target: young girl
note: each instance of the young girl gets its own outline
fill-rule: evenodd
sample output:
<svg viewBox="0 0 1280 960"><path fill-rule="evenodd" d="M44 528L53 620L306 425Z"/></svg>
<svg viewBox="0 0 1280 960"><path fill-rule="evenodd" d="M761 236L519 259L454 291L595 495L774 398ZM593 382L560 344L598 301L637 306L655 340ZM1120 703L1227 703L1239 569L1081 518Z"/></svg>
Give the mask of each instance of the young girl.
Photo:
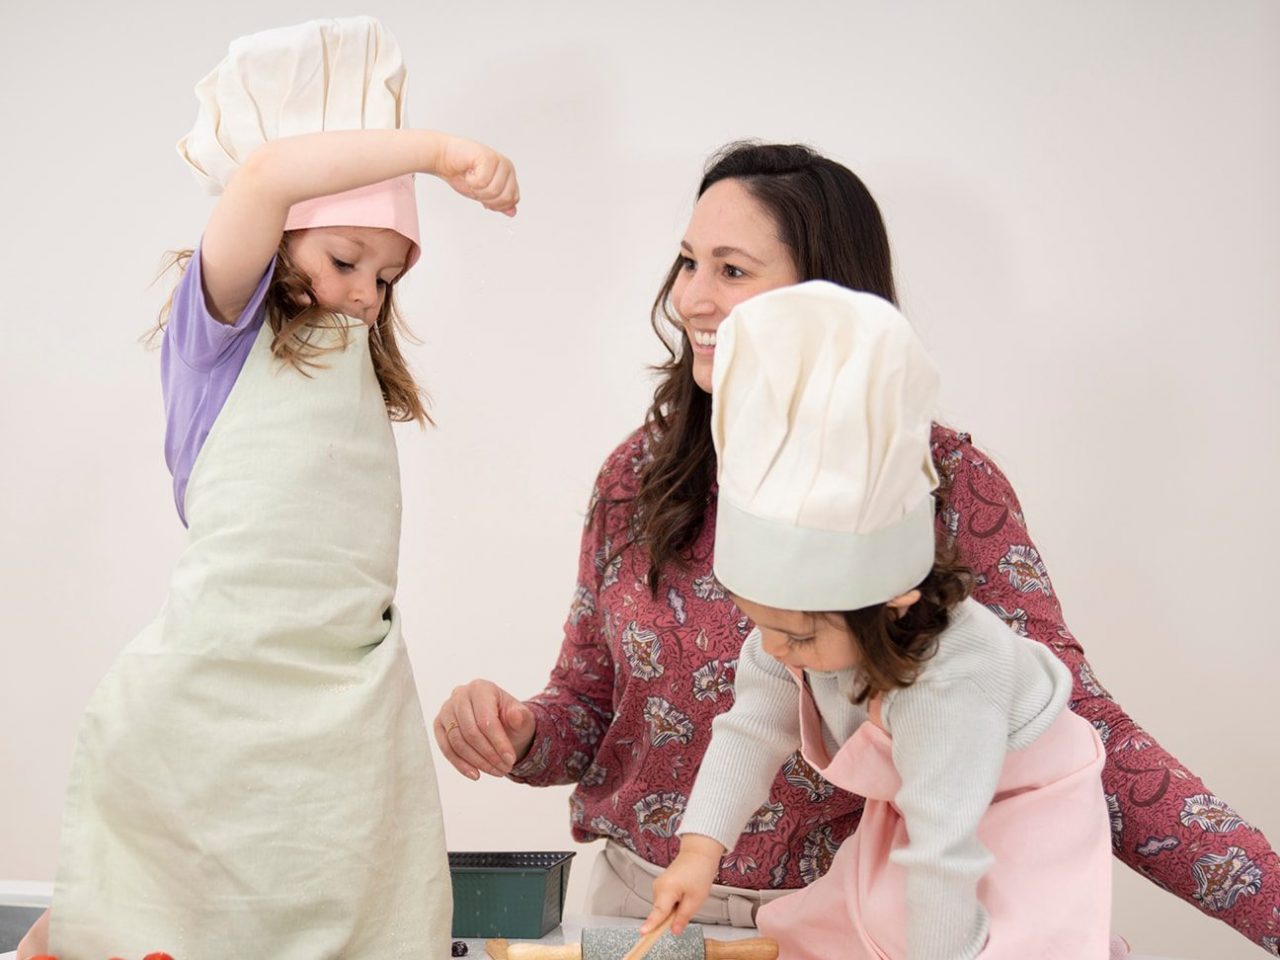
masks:
<svg viewBox="0 0 1280 960"><path fill-rule="evenodd" d="M738 661L735 705L713 723L713 737L681 823L681 852L656 881L646 932L673 914L678 933L707 896L725 853L744 829L768 829L768 810L758 810L780 765L790 781L820 795L833 784L867 799L859 828L842 846L816 841L805 852L822 879L759 909L758 928L778 941L782 960L835 957L950 960L1050 957L1102 960L1109 952L1110 834L1100 775L1105 754L1092 726L1066 709L1072 678L1047 648L1019 636L968 595L967 572L935 556L930 429L937 391L936 372L904 319L888 302L821 281L769 292L740 304L720 327L714 363L712 429L718 458L719 501L714 573L758 627L745 642ZM806 762L786 758L799 746Z"/></svg>
<svg viewBox="0 0 1280 960"><path fill-rule="evenodd" d="M401 512L398 467L390 420L424 419L422 399L397 347L393 289L420 254L412 173L431 173L490 209L514 215L519 193L511 162L484 145L426 130L402 129L404 73L394 41L368 18L315 23L243 38L201 86L202 118L180 149L199 174L224 189L171 302L162 358L168 418L166 447L178 508L191 532L161 614L124 652L97 690L83 720L68 792L54 905L23 942L19 957L51 951L66 960L99 960L163 950L177 957L420 958L448 955L451 891L434 770L394 598Z"/></svg>

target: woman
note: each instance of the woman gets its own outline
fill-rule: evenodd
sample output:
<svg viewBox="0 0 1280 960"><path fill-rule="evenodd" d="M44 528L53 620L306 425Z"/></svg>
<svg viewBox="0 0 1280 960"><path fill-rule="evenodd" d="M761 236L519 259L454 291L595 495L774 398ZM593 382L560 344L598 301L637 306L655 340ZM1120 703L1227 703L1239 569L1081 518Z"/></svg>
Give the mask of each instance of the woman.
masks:
<svg viewBox="0 0 1280 960"><path fill-rule="evenodd" d="M716 328L736 304L758 293L804 280L825 279L896 302L887 235L878 208L860 180L848 170L802 146L740 144L729 145L710 162L677 259L656 299L652 319L660 338L665 320L681 331L679 349L663 337L671 353L644 425L612 453L599 474L583 535L577 588L559 659L543 692L523 703L485 679L457 688L433 722L445 758L473 780L481 771L540 786L576 782L570 810L576 840L609 839L592 880L588 912L646 917L653 880L679 852L675 831L710 737L712 719L731 705L736 657L752 625L724 594L711 572L717 499L710 427L710 392ZM1103 776L1117 857L1273 953L1280 953L1280 860L1264 838L1133 722L1096 680L1080 645L1065 625L1050 578L1029 534L1015 493L999 469L963 434L935 424L931 450L943 482L935 526L978 576L975 596L1019 632L1047 645L1073 672L1072 710L1095 725L1109 752ZM717 885L700 918L749 925L756 905L820 877L861 815L862 800L826 784L797 754L784 763L767 800L722 862Z"/></svg>

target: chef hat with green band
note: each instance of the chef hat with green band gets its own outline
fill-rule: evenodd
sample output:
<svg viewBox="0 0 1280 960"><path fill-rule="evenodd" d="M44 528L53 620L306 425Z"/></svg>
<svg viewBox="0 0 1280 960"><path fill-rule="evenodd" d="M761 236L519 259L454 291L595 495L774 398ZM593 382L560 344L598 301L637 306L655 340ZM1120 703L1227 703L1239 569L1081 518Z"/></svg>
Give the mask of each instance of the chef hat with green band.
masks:
<svg viewBox="0 0 1280 960"><path fill-rule="evenodd" d="M885 602L916 587L931 571L935 552L932 492L939 482L930 451L930 433L938 395L938 372L905 317L888 301L822 281L813 281L764 293L739 304L718 328L713 370L712 433L718 460L719 487L714 568L718 580L738 597L780 609L814 611L853 610Z"/></svg>
<svg viewBox="0 0 1280 960"><path fill-rule="evenodd" d="M195 88L200 107L194 128L176 144L179 154L210 193L219 194L247 157L262 144L282 137L333 130L398 129L406 124L406 72L397 42L375 18L364 16L314 21L260 32L233 40L226 56ZM391 228L410 240L409 267L420 255L419 223L412 174L293 205L285 229L344 226Z"/></svg>

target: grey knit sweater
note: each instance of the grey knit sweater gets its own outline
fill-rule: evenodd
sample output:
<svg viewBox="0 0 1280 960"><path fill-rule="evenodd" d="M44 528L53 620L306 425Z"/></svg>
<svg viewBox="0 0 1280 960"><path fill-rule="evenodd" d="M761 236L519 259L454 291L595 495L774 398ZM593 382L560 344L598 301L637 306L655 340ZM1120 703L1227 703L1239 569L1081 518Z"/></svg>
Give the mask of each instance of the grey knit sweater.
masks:
<svg viewBox="0 0 1280 960"><path fill-rule="evenodd" d="M952 611L950 623L914 685L887 693L882 702L882 721L893 740L892 755L903 785L894 801L906 823L910 844L891 855L907 872L908 952L909 960L969 960L979 954L987 939L988 918L976 894L977 883L990 867L992 856L977 838L977 827L993 797L1007 752L1028 746L1050 726L1067 704L1072 685L1069 670L1045 646L1014 634L1000 619L976 601L966 600ZM743 644L735 682L736 704L713 722L713 734L678 832L705 835L732 849L749 818L765 800L781 763L799 746L798 685L783 665L763 652L757 630ZM826 673L805 671L822 722L824 743L832 756L868 717L865 709L849 703L856 675L850 670Z"/></svg>

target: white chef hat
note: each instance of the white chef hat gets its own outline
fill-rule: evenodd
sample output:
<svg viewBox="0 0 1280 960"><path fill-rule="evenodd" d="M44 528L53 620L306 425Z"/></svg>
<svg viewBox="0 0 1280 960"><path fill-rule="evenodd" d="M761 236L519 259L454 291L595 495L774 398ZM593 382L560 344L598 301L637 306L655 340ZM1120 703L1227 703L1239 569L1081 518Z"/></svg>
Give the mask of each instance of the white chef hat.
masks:
<svg viewBox="0 0 1280 960"><path fill-rule="evenodd" d="M931 571L935 550L932 495L939 481L930 454L930 432L938 394L938 372L905 318L888 301L821 280L763 293L739 304L719 327L713 367L712 434L718 458L719 488L714 557L715 576L732 592L748 600L782 609L812 611L853 610L887 601L917 586Z"/></svg>
<svg viewBox="0 0 1280 960"><path fill-rule="evenodd" d="M210 193L218 194L250 153L265 142L281 137L329 130L398 129L406 123L406 73L397 42L375 18L364 16L315 21L256 33L231 42L227 56L194 88L201 106L194 128L176 144L179 154ZM412 174L292 206L285 229L332 226L368 226L394 229L411 241L408 266L414 264L420 254L420 236Z"/></svg>

